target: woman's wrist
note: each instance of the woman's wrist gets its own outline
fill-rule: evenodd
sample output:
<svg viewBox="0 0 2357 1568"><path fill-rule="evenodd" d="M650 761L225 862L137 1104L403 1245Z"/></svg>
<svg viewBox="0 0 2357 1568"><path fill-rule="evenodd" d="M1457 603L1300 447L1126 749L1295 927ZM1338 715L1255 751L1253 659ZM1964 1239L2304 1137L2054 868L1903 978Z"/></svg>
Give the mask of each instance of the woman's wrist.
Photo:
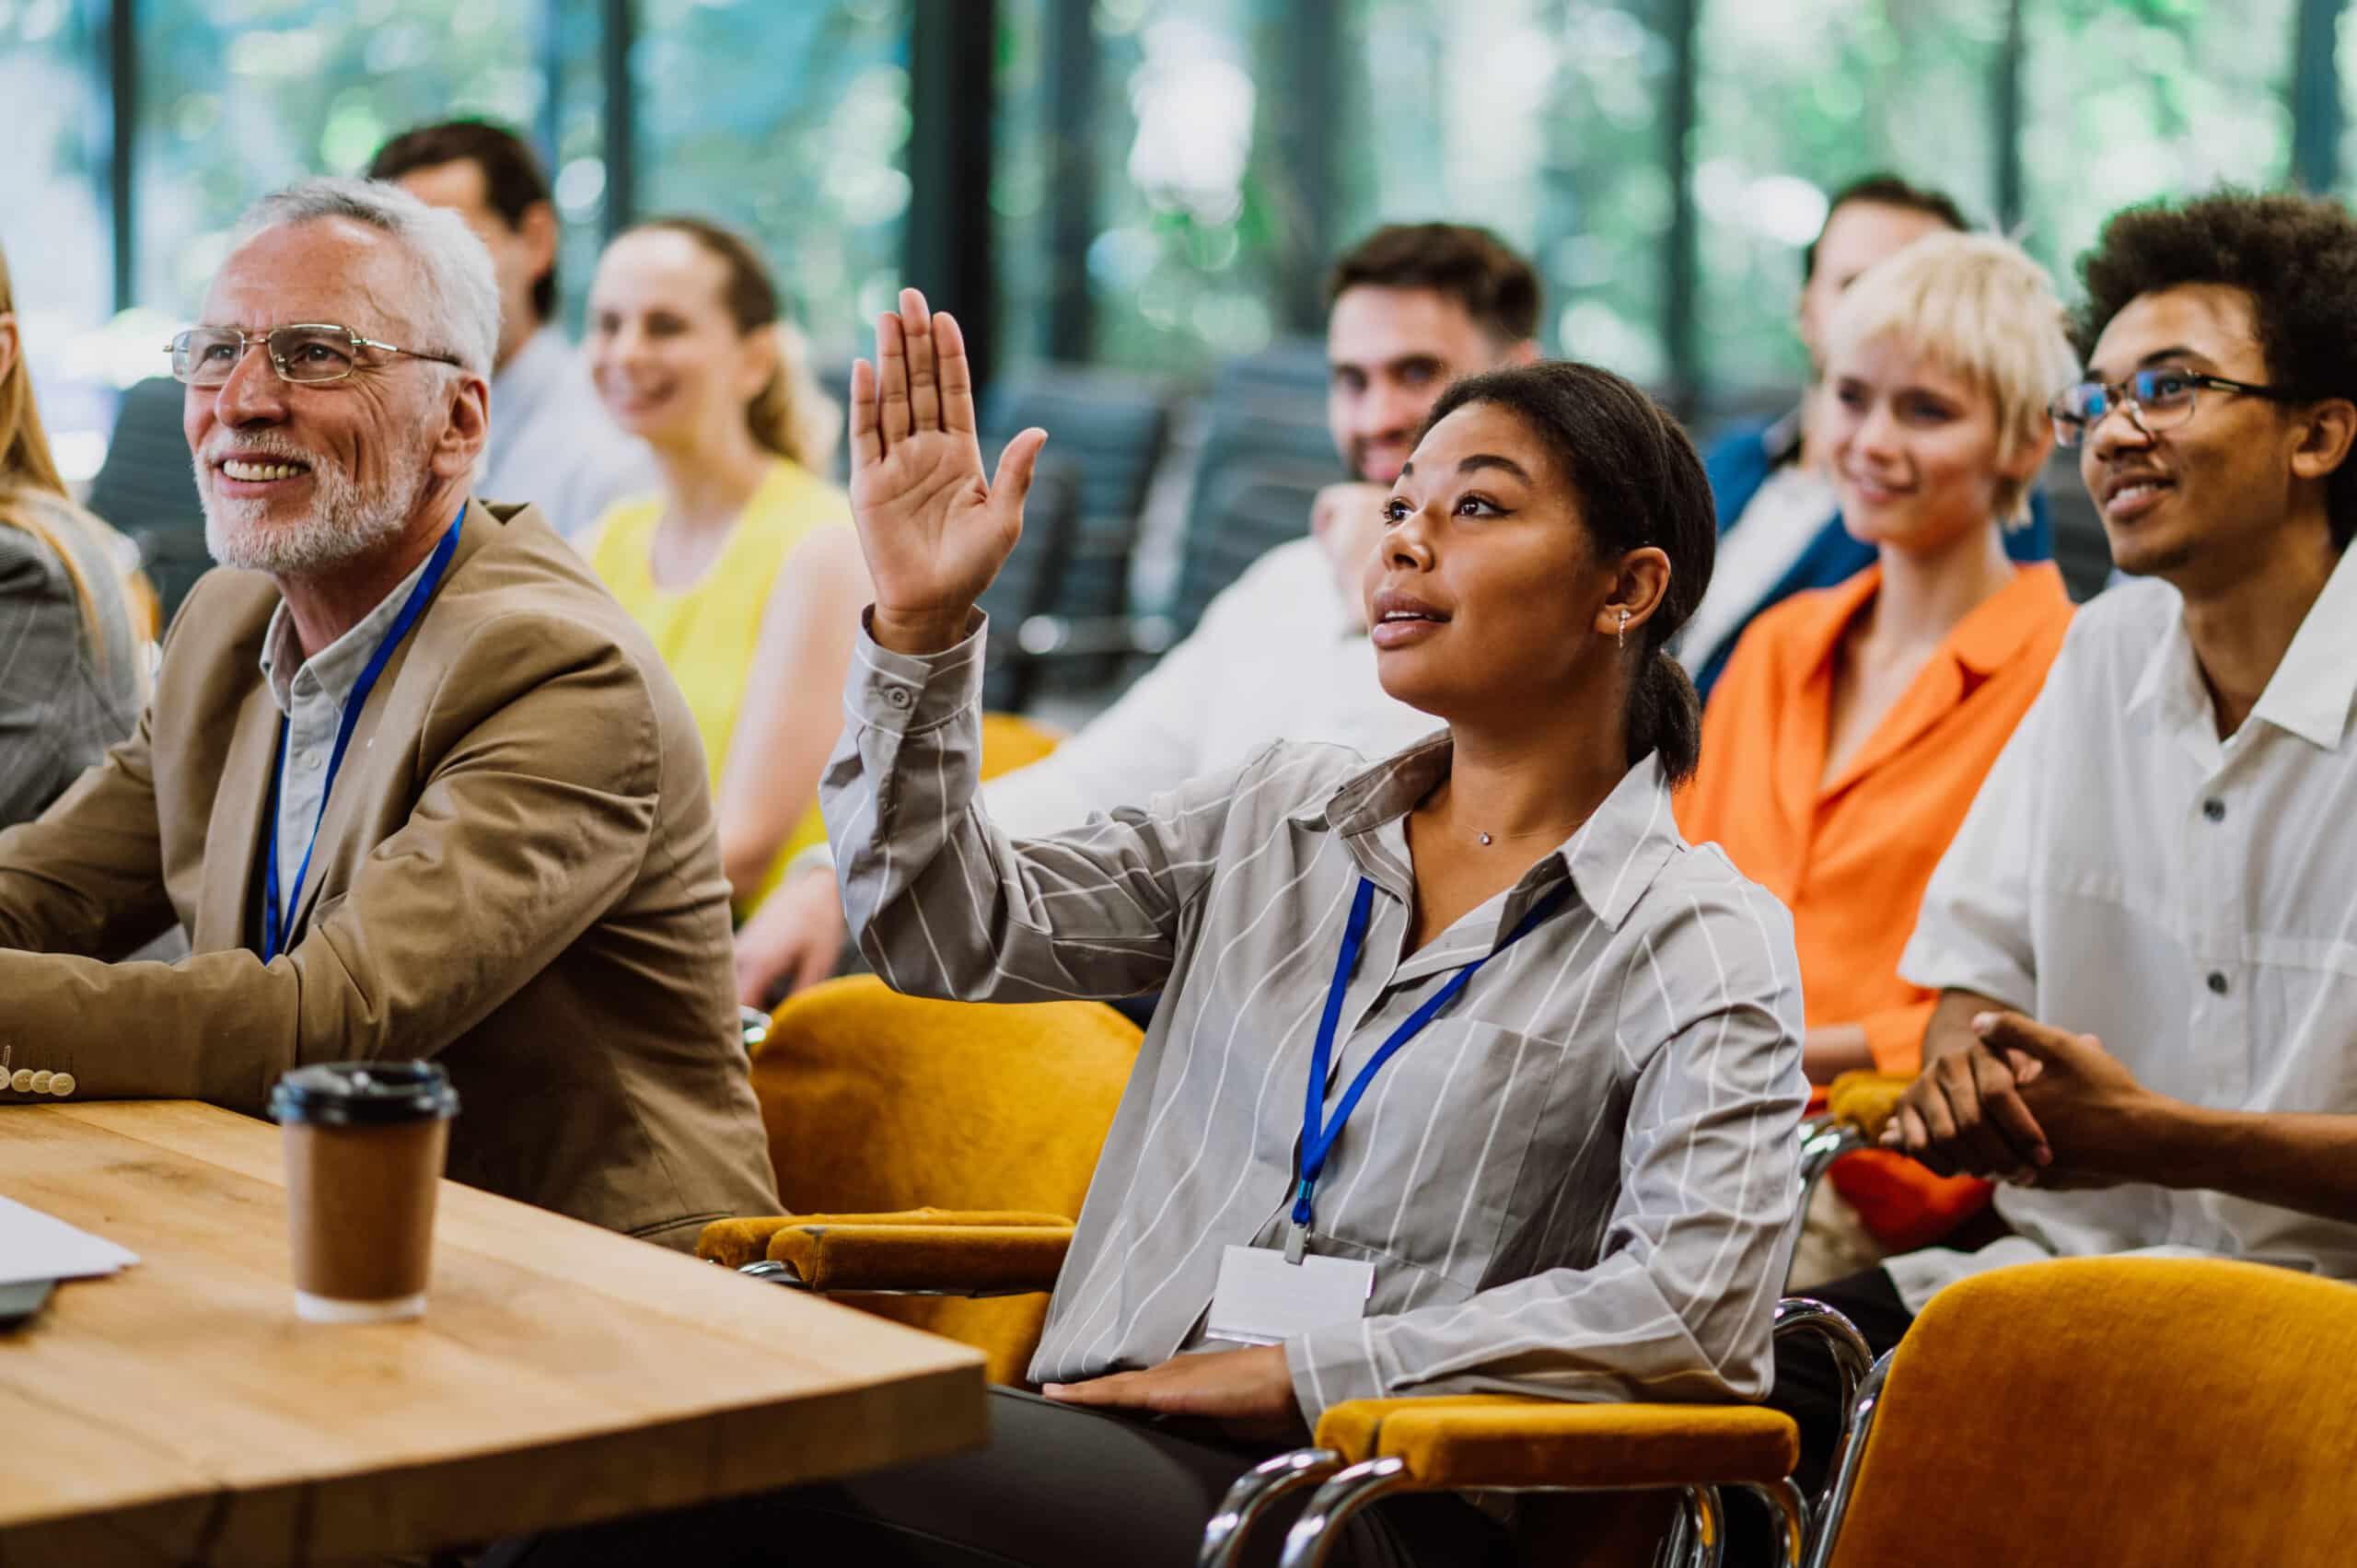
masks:
<svg viewBox="0 0 2357 1568"><path fill-rule="evenodd" d="M953 613L890 611L878 605L870 615L870 634L877 645L893 653L921 656L935 655L947 651L965 640L974 611L970 605Z"/></svg>

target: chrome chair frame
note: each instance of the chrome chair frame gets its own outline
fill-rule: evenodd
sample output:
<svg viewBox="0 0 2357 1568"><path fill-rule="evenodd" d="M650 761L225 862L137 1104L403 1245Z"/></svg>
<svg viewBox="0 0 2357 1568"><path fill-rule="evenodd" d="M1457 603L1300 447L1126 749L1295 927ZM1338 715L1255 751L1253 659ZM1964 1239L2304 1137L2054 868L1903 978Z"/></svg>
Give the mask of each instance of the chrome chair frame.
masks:
<svg viewBox="0 0 2357 1568"><path fill-rule="evenodd" d="M982 1289L897 1287L887 1289L832 1289L821 1292L807 1283L788 1264L766 1259L740 1265L736 1271L743 1275L795 1291L829 1296L848 1295L878 1295L980 1299L1041 1294L1039 1288L1004 1289Z"/></svg>
<svg viewBox="0 0 2357 1568"><path fill-rule="evenodd" d="M1208 1525L1197 1558L1199 1568L1235 1568L1247 1534L1275 1500L1313 1483L1319 1487L1288 1532L1280 1568L1321 1568L1332 1548L1337 1527L1379 1498L1412 1487L1403 1460L1381 1456L1346 1466L1338 1453L1327 1448L1303 1448L1274 1456L1234 1483ZM1786 1298L1776 1308L1772 1335L1806 1334L1824 1341L1835 1361L1845 1411L1854 1407L1857 1388L1870 1375L1871 1354L1853 1324L1840 1311L1806 1298ZM1680 1488L1681 1504L1657 1561L1688 1568L1719 1568L1725 1541L1724 1508L1718 1485L1694 1482ZM1816 1538L1822 1503L1815 1509L1789 1477L1777 1484L1734 1483L1759 1499L1783 1538L1781 1558L1786 1568L1803 1568L1804 1554ZM1852 1446L1846 1423L1836 1450L1838 1467L1847 1462ZM1573 1492L1586 1488L1521 1489Z"/></svg>
<svg viewBox="0 0 2357 1568"><path fill-rule="evenodd" d="M1811 1542L1805 1568L1828 1568L1863 1466L1863 1459L1874 1421L1897 1351L1885 1353L1875 1364L1846 1410L1843 1436Z"/></svg>
<svg viewBox="0 0 2357 1568"><path fill-rule="evenodd" d="M1797 1257L1798 1247L1817 1188L1830 1167L1842 1156L1873 1146L1856 1129L1826 1115L1802 1122L1799 1132L1801 1145L1799 1200L1783 1238L1784 1288L1791 1289L1791 1272Z"/></svg>

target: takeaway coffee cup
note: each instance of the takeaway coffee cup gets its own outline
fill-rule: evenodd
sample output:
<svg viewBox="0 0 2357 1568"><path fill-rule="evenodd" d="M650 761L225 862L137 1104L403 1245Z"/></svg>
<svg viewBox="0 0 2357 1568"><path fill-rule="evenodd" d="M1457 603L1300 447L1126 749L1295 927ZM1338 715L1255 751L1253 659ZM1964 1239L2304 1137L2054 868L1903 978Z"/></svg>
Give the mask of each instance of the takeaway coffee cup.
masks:
<svg viewBox="0 0 2357 1568"><path fill-rule="evenodd" d="M311 1065L284 1074L271 1095L271 1113L283 1126L296 1315L310 1321L354 1323L416 1318L424 1311L436 1191L445 1163L449 1124L459 1109L457 1096L441 1066L427 1062L356 1062Z"/></svg>

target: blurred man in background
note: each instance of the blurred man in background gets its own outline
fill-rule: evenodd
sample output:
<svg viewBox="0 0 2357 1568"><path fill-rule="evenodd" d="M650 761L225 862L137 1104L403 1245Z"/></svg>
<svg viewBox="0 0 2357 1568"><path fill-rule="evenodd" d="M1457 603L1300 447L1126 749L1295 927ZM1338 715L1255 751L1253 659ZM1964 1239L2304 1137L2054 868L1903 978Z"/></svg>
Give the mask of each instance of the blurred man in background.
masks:
<svg viewBox="0 0 2357 1568"><path fill-rule="evenodd" d="M616 500L657 488L656 470L643 444L615 429L556 320L559 226L547 180L531 149L512 132L486 122L461 119L407 131L385 145L370 162L368 178L396 182L424 202L459 214L492 253L499 285L502 316L493 380L489 442L475 489L489 499L533 501L565 537L576 538Z"/></svg>
<svg viewBox="0 0 2357 1568"><path fill-rule="evenodd" d="M992 819L1017 836L1073 825L1093 813L1137 804L1207 771L1239 764L1278 738L1333 741L1379 757L1431 732L1433 720L1384 693L1365 632L1364 574L1383 528L1380 507L1434 401L1454 379L1536 357L1540 287L1532 266L1488 230L1454 224L1387 226L1343 256L1329 277L1329 429L1353 479L1319 493L1311 532L1266 553L1211 603L1196 630L1108 710L1045 759L984 786ZM833 973L844 945L844 918L821 846L738 935L739 999L760 1006Z"/></svg>

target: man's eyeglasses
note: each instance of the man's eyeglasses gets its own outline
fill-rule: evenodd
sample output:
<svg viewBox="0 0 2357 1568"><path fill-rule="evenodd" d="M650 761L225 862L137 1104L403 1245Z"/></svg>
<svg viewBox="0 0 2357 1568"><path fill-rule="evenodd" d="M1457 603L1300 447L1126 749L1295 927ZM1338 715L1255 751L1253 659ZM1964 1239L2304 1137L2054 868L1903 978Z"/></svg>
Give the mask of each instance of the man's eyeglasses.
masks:
<svg viewBox="0 0 2357 1568"><path fill-rule="evenodd" d="M2115 410L2123 410L2146 435L2183 425L2193 416L2197 390L2207 389L2283 401L2299 401L2285 389L2248 383L2180 368L2156 368L2139 371L2121 383L2082 381L2060 392L2048 407L2059 447L2077 448L2090 432Z"/></svg>
<svg viewBox="0 0 2357 1568"><path fill-rule="evenodd" d="M459 366L460 361L447 354L412 350L364 338L349 328L334 324L312 323L284 325L253 336L231 328L198 328L178 333L166 344L175 378L200 389L223 386L250 346L263 344L279 377L289 383L319 384L348 378L358 366L362 348Z"/></svg>

